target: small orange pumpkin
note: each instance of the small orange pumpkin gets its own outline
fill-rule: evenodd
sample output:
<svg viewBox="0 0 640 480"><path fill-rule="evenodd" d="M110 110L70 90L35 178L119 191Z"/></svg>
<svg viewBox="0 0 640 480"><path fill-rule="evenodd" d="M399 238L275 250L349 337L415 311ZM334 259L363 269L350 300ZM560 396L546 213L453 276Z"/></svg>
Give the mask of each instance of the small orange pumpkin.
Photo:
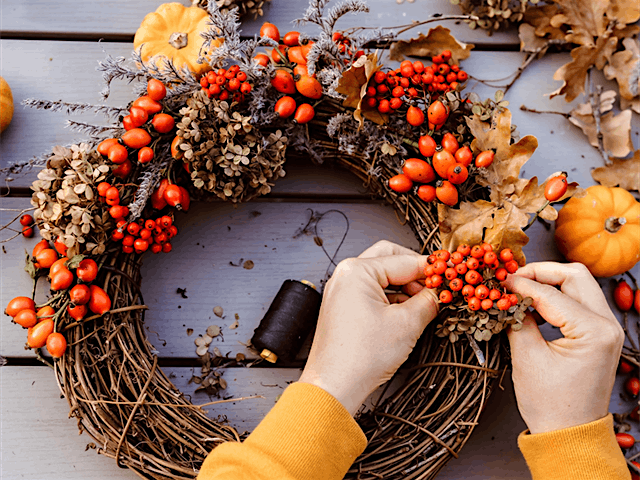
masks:
<svg viewBox="0 0 640 480"><path fill-rule="evenodd" d="M583 263L594 276L605 277L621 274L630 269L640 260L640 204L627 190L616 187L612 188L598 185L587 188L585 197L579 198L572 197L560 211L556 223L555 239L559 250L567 260Z"/></svg>
<svg viewBox="0 0 640 480"><path fill-rule="evenodd" d="M142 45L142 58L145 62L151 59L161 68L163 56L172 59L177 68L181 68L185 65L196 74L202 74L212 68L206 63L196 63L204 41L200 34L210 28L207 24L208 15L205 10L196 6L188 7L176 2L161 4L155 12L146 15L136 33L134 39L134 48L138 49ZM212 41L212 46L217 47L221 45L220 40Z"/></svg>
<svg viewBox="0 0 640 480"><path fill-rule="evenodd" d="M9 125L12 119L14 110L14 106L12 92L8 84L5 79L0 76L0 132L3 132Z"/></svg>

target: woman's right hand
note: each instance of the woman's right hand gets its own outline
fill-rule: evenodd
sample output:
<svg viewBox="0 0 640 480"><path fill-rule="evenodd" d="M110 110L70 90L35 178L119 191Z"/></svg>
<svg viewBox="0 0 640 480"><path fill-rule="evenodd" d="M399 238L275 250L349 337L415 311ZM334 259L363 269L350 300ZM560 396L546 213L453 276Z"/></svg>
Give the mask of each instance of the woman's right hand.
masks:
<svg viewBox="0 0 640 480"><path fill-rule="evenodd" d="M542 336L532 315L527 315L522 329L518 331L509 330L508 335L511 347L514 386L519 410L531 433L541 433L589 423L607 415L617 367L624 340L624 332L608 305L599 285L584 265L544 262L527 265L508 277L504 283L508 290L533 299L533 308L550 324L560 328L563 338L548 342Z"/></svg>

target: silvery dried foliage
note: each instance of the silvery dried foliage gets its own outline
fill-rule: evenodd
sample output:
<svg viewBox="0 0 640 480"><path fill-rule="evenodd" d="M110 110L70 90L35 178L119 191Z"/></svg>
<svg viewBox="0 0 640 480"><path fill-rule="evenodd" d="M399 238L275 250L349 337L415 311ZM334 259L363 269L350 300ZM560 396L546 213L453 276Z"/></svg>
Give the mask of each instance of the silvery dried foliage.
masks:
<svg viewBox="0 0 640 480"><path fill-rule="evenodd" d="M469 311L465 301L458 301L454 298L454 304L450 304L442 311L440 319L441 323L437 324L436 335L440 337L448 337L451 343L455 343L460 337L471 334L476 341L489 341L493 335L498 334L509 326L514 330L519 330L522 326L527 309L531 305L532 301L531 297L523 298L517 293L519 303L504 311L493 308L486 311ZM461 295L458 294L457 300L461 300Z"/></svg>
<svg viewBox="0 0 640 480"><path fill-rule="evenodd" d="M208 98L205 93L199 91L187 100L187 106L181 109L180 113L183 117L177 124L177 135L183 139L178 147L184 154L184 159L190 166L191 178L195 187L214 193L221 199L237 202L244 201L270 192L275 180L285 175L283 168L287 143L287 139L279 129L274 132L260 131L251 124L251 117L236 110L237 104Z"/></svg>
<svg viewBox="0 0 640 480"><path fill-rule="evenodd" d="M104 252L108 236L107 232L113 227L107 209L100 203L97 191L97 185L104 180L111 169L106 163L104 158L100 155L88 144L83 143L69 148L58 146L54 147L45 167L38 174L38 180L34 181L31 187L33 191L31 203L35 207L34 218L39 223L41 236L48 240L55 240L61 237L64 244L68 247L67 256L71 257L78 254L100 254Z"/></svg>
<svg viewBox="0 0 640 480"><path fill-rule="evenodd" d="M260 16L264 15L263 6L272 0L215 0L215 2L221 11L225 11L238 7L240 15L250 14L255 19ZM208 0L191 0L192 5L198 6L206 10L208 4Z"/></svg>
<svg viewBox="0 0 640 480"><path fill-rule="evenodd" d="M528 7L538 4L540 0L449 0L453 5L459 5L463 13L476 16L479 20L465 20L472 29L479 28L486 30L490 34L494 31L506 28L511 24L519 22L523 19L525 13Z"/></svg>

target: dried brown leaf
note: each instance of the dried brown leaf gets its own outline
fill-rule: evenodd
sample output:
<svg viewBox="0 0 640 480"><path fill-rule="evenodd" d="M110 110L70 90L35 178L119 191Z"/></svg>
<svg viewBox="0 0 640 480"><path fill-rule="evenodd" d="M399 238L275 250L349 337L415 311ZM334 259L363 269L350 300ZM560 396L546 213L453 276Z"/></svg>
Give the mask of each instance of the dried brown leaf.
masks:
<svg viewBox="0 0 640 480"><path fill-rule="evenodd" d="M631 100L639 94L640 90L640 77L639 73L640 65L640 48L636 39L626 38L621 42L625 46L625 50L613 54L608 65L604 69L605 77L609 80L616 78L619 88L621 97L627 100Z"/></svg>
<svg viewBox="0 0 640 480"><path fill-rule="evenodd" d="M372 53L365 56L361 56L349 69L344 72L335 91L348 97L342 102L344 106L354 108L354 117L362 127L364 121L363 117L368 119L380 125L386 123L389 119L388 115L380 113L376 108L367 108L363 103L363 99L366 94L367 85L370 79L380 67L378 64L378 59L376 53Z"/></svg>
<svg viewBox="0 0 640 480"><path fill-rule="evenodd" d="M558 6L554 4L544 5L545 6L528 7L524 15L523 22L532 25L535 29L535 34L539 37L543 37L554 40L563 40L565 36L565 31L557 26L552 26L550 21L559 11Z"/></svg>
<svg viewBox="0 0 640 480"><path fill-rule="evenodd" d="M610 158L613 164L603 167L596 168L592 172L592 176L594 180L605 186L612 187L618 186L627 190L631 190L640 191L640 150L636 150L632 158L628 159L624 159Z"/></svg>
<svg viewBox="0 0 640 480"><path fill-rule="evenodd" d="M600 129L602 136L604 151L613 156L621 158L626 156L632 151L633 147L630 135L632 114L631 110L624 110L617 115L613 112L609 112L601 116L600 123ZM580 128L588 138L591 145L595 147L599 146L595 119L589 104L583 104L572 110L569 121Z"/></svg>
<svg viewBox="0 0 640 480"><path fill-rule="evenodd" d="M501 184L504 180L515 181L519 175L520 169L528 160L534 152L538 145L536 137L529 135L524 137L518 142L510 145L511 137L511 112L505 108L502 112L496 113L491 124L480 121L478 114L467 118L467 124L474 137L471 147L475 152L487 150L495 150L494 160L488 171L487 177L481 180L482 184L488 186Z"/></svg>
<svg viewBox="0 0 640 480"><path fill-rule="evenodd" d="M546 52L548 45L548 39L537 36L535 31L535 27L525 23L521 23L518 30L520 42L520 50L524 52L537 53L541 56Z"/></svg>
<svg viewBox="0 0 640 480"><path fill-rule="evenodd" d="M570 32L565 38L567 41L581 45L593 45L593 37L600 37L605 33L608 23L608 19L604 16L610 4L610 0L554 0L554 3L560 6L560 13L551 19L551 25L557 25L561 22L570 26Z"/></svg>
<svg viewBox="0 0 640 480"><path fill-rule="evenodd" d="M637 22L640 18L640 3L636 1L622 0L610 0L607 11L607 17L611 19L616 19L619 23L630 24Z"/></svg>
<svg viewBox="0 0 640 480"><path fill-rule="evenodd" d="M615 37L599 37L595 44L584 45L576 48L571 51L572 61L559 68L554 74L554 80L563 81L563 85L555 91L550 94L550 98L560 95L565 95L565 101L570 102L583 92L588 71L594 64L599 69L604 68L605 64L609 61L616 48L618 39Z"/></svg>
<svg viewBox="0 0 640 480"><path fill-rule="evenodd" d="M628 100L622 97L620 101L620 106L621 110L630 109L639 114L640 114L640 97L636 97L630 100Z"/></svg>
<svg viewBox="0 0 640 480"><path fill-rule="evenodd" d="M440 54L445 50L451 51L453 61L457 64L461 60L468 58L475 45L461 42L451 35L450 30L442 26L438 26L434 28L431 28L426 36L421 34L416 38L411 39L407 41L402 40L392 43L389 53L389 58L394 61L402 61L406 56L425 57L432 57Z"/></svg>

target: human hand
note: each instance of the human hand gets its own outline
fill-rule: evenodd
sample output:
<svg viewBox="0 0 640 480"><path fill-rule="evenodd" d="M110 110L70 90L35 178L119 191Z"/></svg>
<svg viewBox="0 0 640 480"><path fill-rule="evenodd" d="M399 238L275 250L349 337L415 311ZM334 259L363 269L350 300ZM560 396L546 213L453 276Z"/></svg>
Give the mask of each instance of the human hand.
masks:
<svg viewBox="0 0 640 480"><path fill-rule="evenodd" d="M356 258L347 259L339 263L325 288L317 327L308 360L299 381L316 385L334 396L353 416L364 401L377 387L389 380L407 358L427 324L435 317L438 309L436 293L421 284L427 257L390 242L383 241L375 244ZM391 285L402 286L403 293L385 294L384 289Z"/></svg>
<svg viewBox="0 0 640 480"><path fill-rule="evenodd" d="M508 276L504 284L511 291L533 299L533 308L550 324L560 328L563 338L548 342L543 338L533 317L528 314L520 331L508 330L512 356L513 380L519 410L531 433L541 433L589 423L607 415L616 370L624 339L623 330L608 305L599 285L584 265L578 263L566 264L544 262L529 264ZM560 286L561 291L556 290L555 285Z"/></svg>

